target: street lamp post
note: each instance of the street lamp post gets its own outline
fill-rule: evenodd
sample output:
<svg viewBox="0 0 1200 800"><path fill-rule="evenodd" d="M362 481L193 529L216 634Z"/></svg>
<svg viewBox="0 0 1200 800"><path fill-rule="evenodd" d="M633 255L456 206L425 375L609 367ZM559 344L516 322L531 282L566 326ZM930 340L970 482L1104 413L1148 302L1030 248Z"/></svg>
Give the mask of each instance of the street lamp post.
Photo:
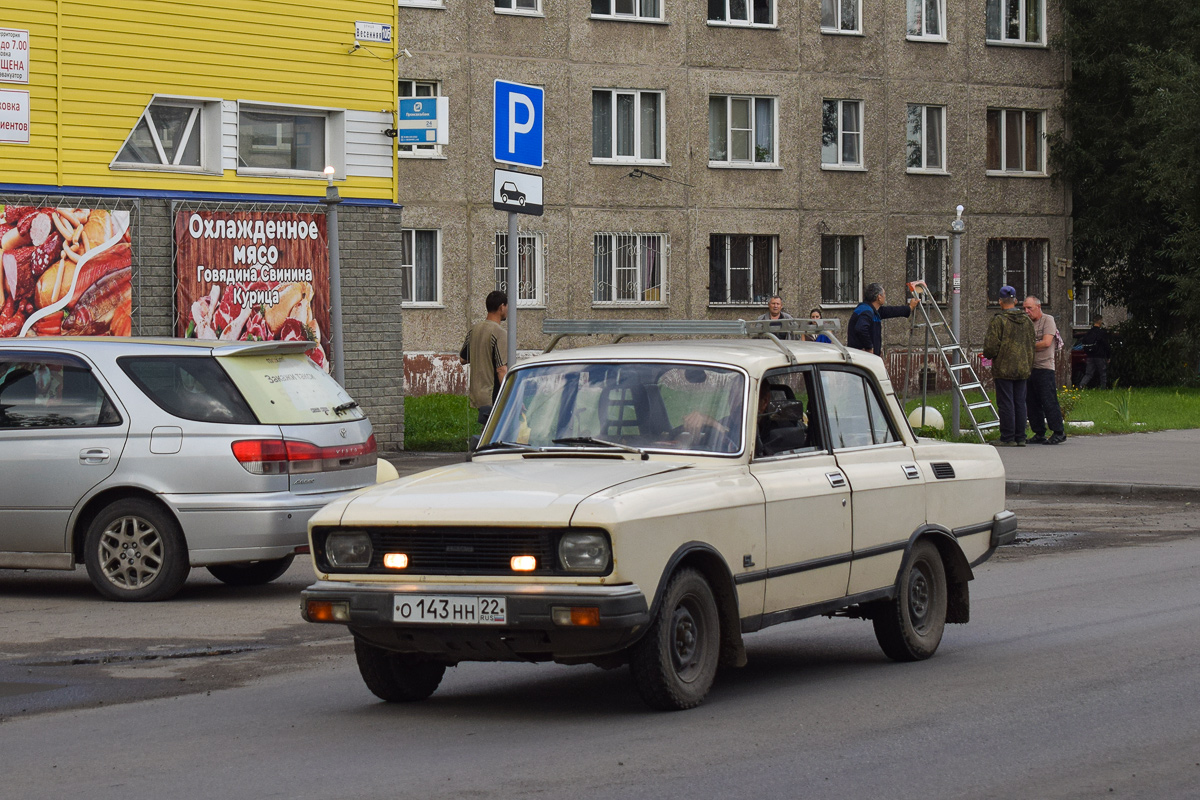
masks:
<svg viewBox="0 0 1200 800"><path fill-rule="evenodd" d="M951 222L950 231L952 238L952 283L951 324L954 341L961 345L960 332L961 238L966 226L962 218L964 208L961 204L956 207L956 218ZM951 432L956 439L960 434L960 403L959 390L952 392L951 415ZM955 364L958 360L958 351L953 351ZM958 384L958 378L952 375L953 383Z"/></svg>
<svg viewBox="0 0 1200 800"><path fill-rule="evenodd" d="M339 241L337 206L342 200L333 181L336 169L328 165L324 170L328 183L323 203L327 206L327 229L329 252L329 265L332 357L334 377L341 386L345 387L343 325Z"/></svg>

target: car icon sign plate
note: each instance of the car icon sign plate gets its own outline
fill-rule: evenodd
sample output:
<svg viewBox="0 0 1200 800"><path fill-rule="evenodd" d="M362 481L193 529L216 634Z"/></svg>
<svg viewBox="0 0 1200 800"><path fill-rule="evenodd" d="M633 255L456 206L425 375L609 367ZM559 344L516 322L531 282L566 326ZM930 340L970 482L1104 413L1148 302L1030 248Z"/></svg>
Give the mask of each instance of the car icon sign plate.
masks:
<svg viewBox="0 0 1200 800"><path fill-rule="evenodd" d="M500 169L496 169L494 175L493 198L493 206L498 210L539 216L543 214L542 176Z"/></svg>

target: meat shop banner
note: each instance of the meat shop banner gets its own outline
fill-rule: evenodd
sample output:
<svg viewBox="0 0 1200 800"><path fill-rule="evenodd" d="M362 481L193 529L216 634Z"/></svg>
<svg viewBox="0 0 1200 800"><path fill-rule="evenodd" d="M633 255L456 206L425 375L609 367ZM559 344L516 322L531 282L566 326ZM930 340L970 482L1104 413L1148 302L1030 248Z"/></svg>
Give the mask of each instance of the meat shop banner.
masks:
<svg viewBox="0 0 1200 800"><path fill-rule="evenodd" d="M327 357L329 322L329 271L325 216L321 214L236 211L186 211L175 214L177 304L176 335L189 338L258 341L306 340L314 343L308 355L327 372L331 369Z"/></svg>
<svg viewBox="0 0 1200 800"><path fill-rule="evenodd" d="M0 281L0 337L59 335L103 335L128 336L131 332L131 288L132 258L128 212L93 209L0 205L0 262L4 279Z"/></svg>

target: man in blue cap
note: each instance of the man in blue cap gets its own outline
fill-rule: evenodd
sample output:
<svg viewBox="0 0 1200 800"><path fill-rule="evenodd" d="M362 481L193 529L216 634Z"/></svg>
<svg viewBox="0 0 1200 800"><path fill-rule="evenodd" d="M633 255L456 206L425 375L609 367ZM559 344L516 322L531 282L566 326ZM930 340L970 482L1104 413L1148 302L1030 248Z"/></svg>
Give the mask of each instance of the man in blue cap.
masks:
<svg viewBox="0 0 1200 800"><path fill-rule="evenodd" d="M1003 285L999 292L1000 312L991 319L984 341L983 356L992 360L992 373L994 381L1001 439L992 443L998 446L1025 446L1027 413L1026 403L1027 381L1033 368L1035 336L1033 321L1016 305L1017 293L1013 286Z"/></svg>
<svg viewBox="0 0 1200 800"><path fill-rule="evenodd" d="M853 311L848 325L847 345L882 357L881 328L882 319L898 317L908 317L918 302L917 298L910 299L906 305L894 306L885 306L886 298L884 287L879 283L870 283L864 291L864 299Z"/></svg>

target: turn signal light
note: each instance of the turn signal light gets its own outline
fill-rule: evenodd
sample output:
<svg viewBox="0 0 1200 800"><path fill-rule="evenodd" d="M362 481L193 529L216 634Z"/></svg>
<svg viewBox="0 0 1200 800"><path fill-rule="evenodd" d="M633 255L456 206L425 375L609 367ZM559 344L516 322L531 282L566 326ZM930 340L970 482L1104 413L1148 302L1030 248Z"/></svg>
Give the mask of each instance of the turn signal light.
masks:
<svg viewBox="0 0 1200 800"><path fill-rule="evenodd" d="M510 563L512 571L525 572L536 570L537 562L536 557L528 555L512 556Z"/></svg>
<svg viewBox="0 0 1200 800"><path fill-rule="evenodd" d="M553 607L551 611L553 621L556 625L565 626L599 626L600 622L599 607Z"/></svg>
<svg viewBox="0 0 1200 800"><path fill-rule="evenodd" d="M388 553L383 556L383 563L384 567L394 569L406 569L409 563L409 559L407 555L402 553Z"/></svg>
<svg viewBox="0 0 1200 800"><path fill-rule="evenodd" d="M337 602L313 600L308 600L306 604L305 615L310 622L348 623L350 619L349 604L345 602Z"/></svg>

